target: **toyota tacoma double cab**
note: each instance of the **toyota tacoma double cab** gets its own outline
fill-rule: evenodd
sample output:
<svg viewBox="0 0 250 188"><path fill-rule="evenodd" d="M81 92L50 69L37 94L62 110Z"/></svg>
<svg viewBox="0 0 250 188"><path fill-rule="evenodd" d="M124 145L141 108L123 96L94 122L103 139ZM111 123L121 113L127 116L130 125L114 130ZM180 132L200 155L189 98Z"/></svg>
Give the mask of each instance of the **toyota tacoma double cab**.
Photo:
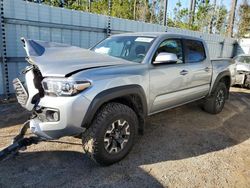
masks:
<svg viewBox="0 0 250 188"><path fill-rule="evenodd" d="M84 151L96 162L103 165L109 165L119 161L128 154L136 140L136 135L143 133L146 117L165 110L198 100L203 99L203 109L209 113L216 114L222 111L225 101L229 96L231 77L229 67L230 61L225 59L210 60L206 43L200 38L168 33L154 33L145 32L141 33L130 33L114 35L100 42L90 49L84 49L64 44L47 42L22 38L23 45L27 55L27 60L30 64L23 72L25 80L16 78L13 82L18 102L26 109L33 112L29 126L32 133L44 139L57 139L64 136L81 136Z"/></svg>

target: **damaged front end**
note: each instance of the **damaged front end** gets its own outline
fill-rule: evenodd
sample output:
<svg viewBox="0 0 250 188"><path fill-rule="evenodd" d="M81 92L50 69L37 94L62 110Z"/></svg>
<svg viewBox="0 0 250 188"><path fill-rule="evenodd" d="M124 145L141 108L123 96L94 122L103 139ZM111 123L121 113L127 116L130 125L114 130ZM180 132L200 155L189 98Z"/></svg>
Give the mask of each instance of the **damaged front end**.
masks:
<svg viewBox="0 0 250 188"><path fill-rule="evenodd" d="M21 150L25 150L29 146L33 144L37 144L41 141L51 139L51 138L46 135L40 134L35 130L34 126L32 126L32 121L40 114L41 110L38 106L40 99L44 97L44 90L42 86L42 80L44 79L39 69L31 57L40 56L44 52L43 47L38 45L38 44L31 41L28 41L23 38L22 37L22 41L24 45L24 48L27 54L27 58L26 59L29 64L22 72L25 81L21 81L18 77L13 80L13 85L18 103L24 108L32 112L30 119L25 122L22 126L19 132L13 139L11 144L5 148L0 151L0 161L4 160L8 158L17 154ZM29 127L34 134L34 136L26 137L26 133Z"/></svg>
<svg viewBox="0 0 250 188"><path fill-rule="evenodd" d="M235 84L236 85L242 85L240 86L245 87L250 89L250 72L242 71L238 71L235 77L236 77Z"/></svg>
<svg viewBox="0 0 250 188"><path fill-rule="evenodd" d="M15 78L13 81L13 85L16 95L16 97L18 101L21 105L23 107L29 111L33 111L35 107L39 102L40 98L44 97L44 92L42 87L42 83L43 77L38 67L34 62L34 58L40 56L45 52L45 48L36 42L32 40L26 40L25 38L21 38L22 43L23 41L23 46L25 50L27 55L26 59L27 61L30 65L25 68L22 72L25 78L24 82L20 82L19 78Z"/></svg>
<svg viewBox="0 0 250 188"><path fill-rule="evenodd" d="M22 38L23 46L27 55L26 59L30 65L25 68L22 73L23 73L25 78L23 82L18 78L13 80L13 84L18 102L26 109L33 114L23 130L29 127L32 133L37 136L30 138L24 138L24 134L14 141L14 143L0 152L0 158L6 154L9 153L18 151L22 146L26 146L32 143L37 143L37 140L46 140L57 139L66 136L78 136L84 132L85 128L81 126L85 115L91 102L84 94L84 91L93 86L93 82L84 76L79 78L73 76L80 71L109 66L129 64L127 61L99 54L92 51L64 44L34 40Z"/></svg>
<svg viewBox="0 0 250 188"><path fill-rule="evenodd" d="M236 66L236 79L235 84L237 84L245 87L250 89L250 55L240 55L235 58Z"/></svg>
<svg viewBox="0 0 250 188"><path fill-rule="evenodd" d="M18 102L20 103L22 107L26 108L27 110L32 111L36 105L37 104L39 103L40 97L41 99L44 95L44 92L42 86L42 82L43 78L38 68L34 65L30 65L25 68L22 73L25 75L25 84L24 84L17 78L13 80L13 84Z"/></svg>
<svg viewBox="0 0 250 188"><path fill-rule="evenodd" d="M29 65L21 72L23 73L25 78L25 82L21 82L19 78L15 78L13 81L13 85L16 95L17 100L20 105L29 111L33 112L32 113L30 120L26 121L21 128L17 136L15 136L11 144L5 148L0 151L0 161L4 160L12 156L16 155L19 151L20 150L24 150L29 146L33 144L37 144L41 141L46 140L49 138L39 136L37 135L28 137L24 137L27 131L29 127L30 129L30 121L37 116L36 113L36 107L40 100L44 95L44 92L41 83L43 78L38 68L34 65Z"/></svg>

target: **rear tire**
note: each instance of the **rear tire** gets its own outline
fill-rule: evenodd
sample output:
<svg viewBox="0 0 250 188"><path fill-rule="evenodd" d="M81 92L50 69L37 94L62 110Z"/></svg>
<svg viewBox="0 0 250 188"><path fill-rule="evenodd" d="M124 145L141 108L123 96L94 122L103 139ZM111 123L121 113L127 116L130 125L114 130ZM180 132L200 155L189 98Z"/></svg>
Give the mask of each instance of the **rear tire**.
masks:
<svg viewBox="0 0 250 188"><path fill-rule="evenodd" d="M215 89L212 93L211 96L208 97L204 103L203 106L204 111L205 111L212 114L217 114L221 112L224 107L225 101L228 94L228 91L226 86L225 83L221 82L219 82Z"/></svg>
<svg viewBox="0 0 250 188"><path fill-rule="evenodd" d="M112 102L102 107L95 117L93 122L89 129L86 130L83 134L82 140L83 148L87 155L96 162L102 165L110 165L121 160L127 155L132 148L134 143L137 132L138 122L137 116L133 110L127 106L119 103L114 103Z"/></svg>

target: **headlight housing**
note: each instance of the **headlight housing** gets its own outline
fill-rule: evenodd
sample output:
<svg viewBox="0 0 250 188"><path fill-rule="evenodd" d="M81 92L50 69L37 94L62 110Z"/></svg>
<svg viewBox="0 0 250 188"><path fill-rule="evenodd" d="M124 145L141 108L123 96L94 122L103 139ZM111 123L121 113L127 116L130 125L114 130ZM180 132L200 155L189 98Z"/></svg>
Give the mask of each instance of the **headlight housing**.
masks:
<svg viewBox="0 0 250 188"><path fill-rule="evenodd" d="M73 96L77 94L91 86L91 83L88 81L78 81L67 79L46 78L42 81L42 85L45 92L45 94L55 96Z"/></svg>

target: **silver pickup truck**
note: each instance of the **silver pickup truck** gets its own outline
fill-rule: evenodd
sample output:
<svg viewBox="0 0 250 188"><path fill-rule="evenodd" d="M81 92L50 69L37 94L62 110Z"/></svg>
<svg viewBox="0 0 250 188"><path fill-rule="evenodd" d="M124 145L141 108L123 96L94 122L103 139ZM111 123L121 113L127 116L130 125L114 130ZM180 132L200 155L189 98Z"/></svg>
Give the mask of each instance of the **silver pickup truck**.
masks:
<svg viewBox="0 0 250 188"><path fill-rule="evenodd" d="M210 60L206 43L200 38L167 33L133 33L112 36L100 42L90 49L86 49L62 44L39 41L22 38L27 55L27 60L30 64L23 72L25 76L25 83L21 82L18 78L13 81L19 103L25 108L34 112L30 122L30 128L33 133L44 139L57 139L64 136L81 136L84 150L92 159L103 165L109 165L120 160L128 154L134 144L137 133L143 133L146 117L165 110L198 100L203 98L203 109L209 113L216 114L222 111L225 101L228 97L231 80L229 68L229 60Z"/></svg>

